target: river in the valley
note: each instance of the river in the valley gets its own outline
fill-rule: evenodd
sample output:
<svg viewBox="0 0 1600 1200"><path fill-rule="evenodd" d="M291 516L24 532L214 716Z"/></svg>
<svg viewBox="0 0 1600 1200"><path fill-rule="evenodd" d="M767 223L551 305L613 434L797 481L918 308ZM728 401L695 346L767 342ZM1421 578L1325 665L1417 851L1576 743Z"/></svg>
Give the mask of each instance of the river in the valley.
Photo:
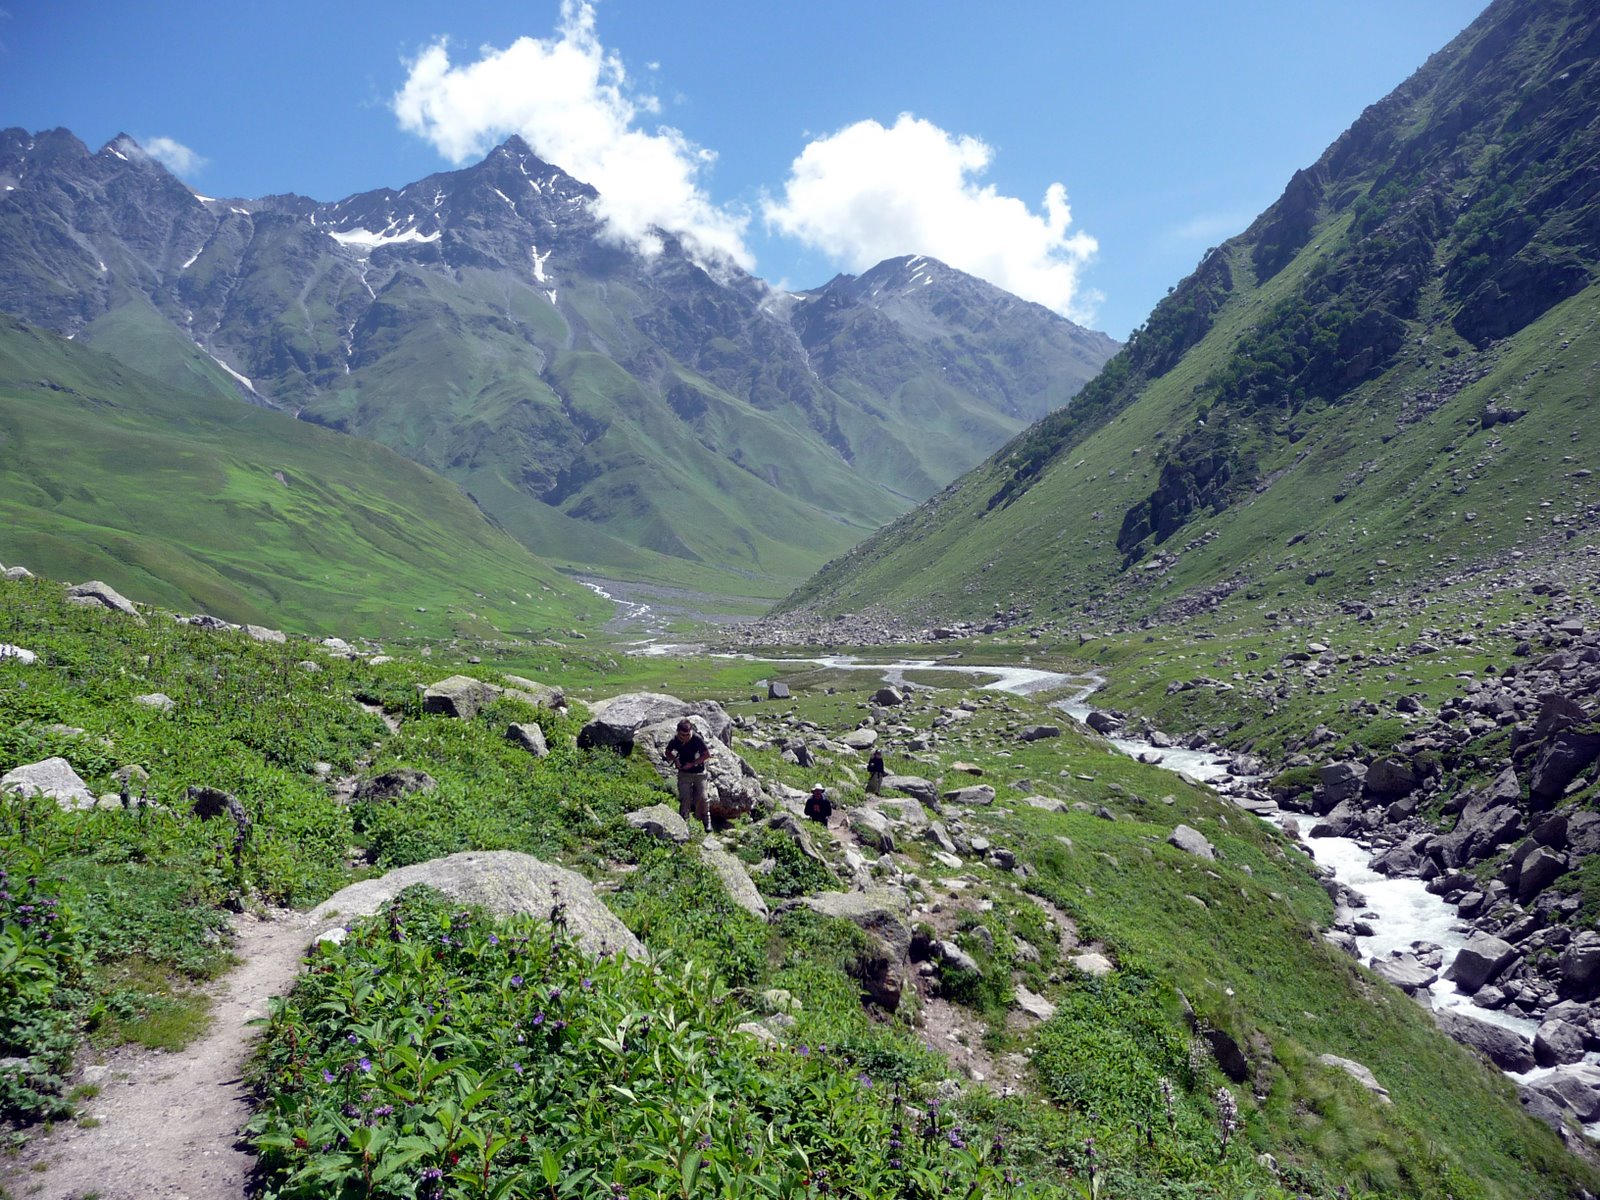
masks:
<svg viewBox="0 0 1600 1200"><path fill-rule="evenodd" d="M1508 1028L1531 1041L1538 1022L1478 1007L1442 975L1470 936L1470 927L1440 898L1426 890L1421 880L1388 877L1370 868L1371 851L1351 838L1300 836L1301 844L1315 860L1365 899L1358 913L1373 933L1355 938L1363 963L1396 950L1410 950L1417 941L1442 947L1441 976L1424 997L1434 1009L1453 1009L1468 1017ZM983 677L982 689L1022 695L1046 691L1068 691L1067 695L1051 705L1083 724L1091 711L1088 698L1105 683L1099 674L1072 675L1029 666L958 664L933 659L874 661L848 655L829 655L812 658L761 659L750 655L729 655L750 660L876 672L882 681L897 686L911 686L905 672L962 674ZM1249 782L1235 775L1231 760L1204 751L1158 746L1140 740L1117 737L1109 739L1117 750L1227 792L1229 781ZM1524 1074L1509 1073L1518 1083L1528 1083L1550 1072L1540 1068ZM1282 827L1286 813L1259 810L1255 814ZM1591 1137L1600 1137L1599 1121L1587 1128Z"/></svg>

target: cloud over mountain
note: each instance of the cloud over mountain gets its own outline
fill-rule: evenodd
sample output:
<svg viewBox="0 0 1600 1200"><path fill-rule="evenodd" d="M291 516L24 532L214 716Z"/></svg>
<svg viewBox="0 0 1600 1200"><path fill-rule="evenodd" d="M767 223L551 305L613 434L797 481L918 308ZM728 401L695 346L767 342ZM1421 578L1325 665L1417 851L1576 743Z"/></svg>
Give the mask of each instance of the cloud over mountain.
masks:
<svg viewBox="0 0 1600 1200"><path fill-rule="evenodd" d="M702 188L702 177L716 156L671 126L642 127L644 121L661 110L657 98L631 89L622 60L603 46L596 35L593 5L585 0L564 0L559 28L551 39L521 37L503 49L483 47L475 61L454 64L444 39L426 47L409 65L409 76L391 104L402 128L422 137L457 165L482 154L510 133L521 134L540 156L595 187L601 195L595 210L615 237L649 255L661 248L655 226L684 235L703 258L726 258L747 269L755 265L743 239L748 218L715 205Z"/></svg>
<svg viewBox="0 0 1600 1200"><path fill-rule="evenodd" d="M1053 182L1044 195L1042 212L979 181L995 154L980 138L953 134L910 114L902 114L891 127L867 119L810 142L792 164L781 200L769 197L763 207L766 220L778 230L824 252L855 271L883 259L906 254L927 254L1067 316L1081 318L1097 297L1080 292L1078 272L1098 248L1095 239L1082 231L1070 232L1071 214L1064 186Z"/></svg>

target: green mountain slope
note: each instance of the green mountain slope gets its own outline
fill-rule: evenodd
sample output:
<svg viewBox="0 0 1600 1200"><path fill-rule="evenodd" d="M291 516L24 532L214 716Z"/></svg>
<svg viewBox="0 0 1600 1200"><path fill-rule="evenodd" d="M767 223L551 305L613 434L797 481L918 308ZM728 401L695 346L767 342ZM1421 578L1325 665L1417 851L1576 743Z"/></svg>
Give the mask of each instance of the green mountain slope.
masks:
<svg viewBox="0 0 1600 1200"><path fill-rule="evenodd" d="M1600 451L1600 426L1592 418L1600 319L1600 221L1591 181L1600 165L1600 11L1578 2L1499 2L1398 90L1370 109L1243 234L1209 253L1071 406L1046 418L945 492L829 566L785 604L831 612L882 603L912 615L973 616L1001 607L1034 614L1141 612L1214 601L1233 590L1354 595L1376 582L1417 579L1453 561L1481 560L1592 527L1600 509L1589 469Z"/></svg>
<svg viewBox="0 0 1600 1200"><path fill-rule="evenodd" d="M389 451L241 403L219 385L216 365L172 333L170 346L157 344L160 329L130 310L102 317L104 337L163 368L160 381L102 353L10 320L0 323L0 560L62 578L102 578L143 600L238 621L347 634L545 632L578 621L602 618L606 607L494 527L453 485Z"/></svg>

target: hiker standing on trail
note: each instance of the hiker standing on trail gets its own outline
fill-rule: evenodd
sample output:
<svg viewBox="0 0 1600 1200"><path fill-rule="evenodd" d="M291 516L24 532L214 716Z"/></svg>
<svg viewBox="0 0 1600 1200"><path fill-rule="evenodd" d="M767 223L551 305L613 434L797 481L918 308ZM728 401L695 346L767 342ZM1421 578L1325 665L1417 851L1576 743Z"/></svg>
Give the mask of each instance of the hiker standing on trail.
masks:
<svg viewBox="0 0 1600 1200"><path fill-rule="evenodd" d="M831 818L833 807L822 785L818 784L814 786L804 805L804 814L807 818L822 824L826 826Z"/></svg>
<svg viewBox="0 0 1600 1200"><path fill-rule="evenodd" d="M869 794L880 795L886 772L882 750L875 748L867 764L867 780L866 789Z"/></svg>
<svg viewBox="0 0 1600 1200"><path fill-rule="evenodd" d="M667 742L663 758L676 766L680 817L687 821L692 817L702 823L707 832L712 831L712 825L707 790L706 767L711 757L708 745L695 731L689 720L683 718L677 725L675 737Z"/></svg>

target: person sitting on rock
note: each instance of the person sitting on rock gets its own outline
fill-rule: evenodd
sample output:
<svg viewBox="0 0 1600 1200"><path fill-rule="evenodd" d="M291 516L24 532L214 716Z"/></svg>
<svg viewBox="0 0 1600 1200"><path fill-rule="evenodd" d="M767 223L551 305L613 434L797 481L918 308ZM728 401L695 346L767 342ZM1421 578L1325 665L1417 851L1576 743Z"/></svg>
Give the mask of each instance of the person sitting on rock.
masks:
<svg viewBox="0 0 1600 1200"><path fill-rule="evenodd" d="M667 742L662 757L676 766L680 816L686 821L692 818L702 823L707 833L711 832L712 826L707 789L706 768L711 756L708 745L695 731L689 719L682 719L677 725L675 737Z"/></svg>
<svg viewBox="0 0 1600 1200"><path fill-rule="evenodd" d="M833 806L827 795L823 786L819 784L814 786L805 803L804 814L807 818L822 824L826 826L831 818Z"/></svg>

